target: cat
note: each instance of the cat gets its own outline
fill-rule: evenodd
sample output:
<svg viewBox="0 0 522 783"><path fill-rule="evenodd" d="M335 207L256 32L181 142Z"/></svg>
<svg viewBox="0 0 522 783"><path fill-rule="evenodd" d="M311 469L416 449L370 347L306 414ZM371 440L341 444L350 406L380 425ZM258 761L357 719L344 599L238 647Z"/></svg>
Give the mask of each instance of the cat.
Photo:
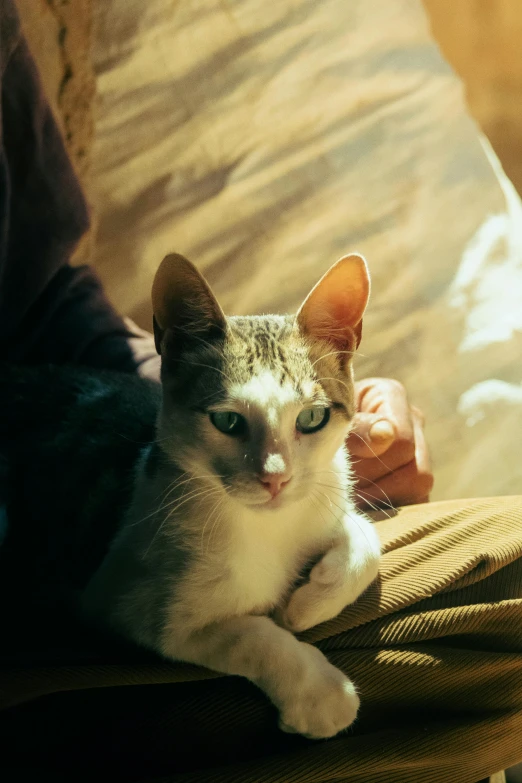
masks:
<svg viewBox="0 0 522 783"><path fill-rule="evenodd" d="M156 347L161 357L161 386L134 378L114 379L111 374L80 372L48 372L47 395L63 395L70 435L55 436L52 421L47 425L54 449L43 454L36 435L32 443L38 458L59 464L73 448L89 452L90 437L76 438L78 419L87 434L96 429L114 458L102 472L90 468L108 502L97 501L101 493L92 489L82 513L97 526L95 551L77 543L77 550L88 550L87 565L78 569L79 557L68 559L71 580L78 590L80 607L87 617L167 659L184 661L246 677L262 689L278 710L280 729L313 738L329 738L354 723L360 702L354 684L317 649L293 635L336 616L368 587L378 574L380 544L371 522L355 508L353 483L345 442L355 410L352 359L361 339L362 319L369 296L369 274L363 257L352 253L333 265L307 297L296 316L225 317L208 284L194 266L179 254L167 255L157 271L152 290ZM27 476L31 462L18 437L11 437L11 462L18 447L18 473ZM26 406L31 380L17 382L18 407ZM37 404L27 415L37 430L43 427ZM60 489L68 499L67 518L78 483Z"/></svg>
<svg viewBox="0 0 522 783"><path fill-rule="evenodd" d="M200 664L221 672L245 676L260 687L279 709L281 729L315 738L330 737L353 723L360 702L353 684L315 648L297 640L293 634L332 618L356 599L377 576L380 544L371 523L355 509L345 442L355 405L351 361L361 336L362 318L370 292L366 262L358 255L345 256L330 269L309 295L296 316L225 317L209 286L193 265L179 255L166 256L156 275L152 292L156 346L162 358L163 401L158 420L156 444L145 450L137 469L134 496L124 523L107 557L84 593L84 607L128 636L168 658ZM293 589L305 564L316 560L306 582Z"/></svg>

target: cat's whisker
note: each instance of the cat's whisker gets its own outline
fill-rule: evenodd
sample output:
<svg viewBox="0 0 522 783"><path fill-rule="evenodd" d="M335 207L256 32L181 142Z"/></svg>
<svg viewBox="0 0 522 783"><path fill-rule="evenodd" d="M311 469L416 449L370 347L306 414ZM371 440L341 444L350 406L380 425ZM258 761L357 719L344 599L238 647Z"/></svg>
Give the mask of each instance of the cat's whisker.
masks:
<svg viewBox="0 0 522 783"><path fill-rule="evenodd" d="M190 339L196 339L206 347L214 351L218 355L220 359L224 359L223 351L221 351L214 345L207 340L194 333L194 331L185 329L183 327L177 326L175 331L185 334L190 335Z"/></svg>
<svg viewBox="0 0 522 783"><path fill-rule="evenodd" d="M130 438L126 435L114 429L113 432L118 436L124 439L129 442L138 445L149 446L157 439L146 441L140 441Z"/></svg>
<svg viewBox="0 0 522 783"><path fill-rule="evenodd" d="M320 486L334 490L339 493L342 497L346 498L347 492L347 490L341 486L337 484L329 484L322 482L316 482L317 485Z"/></svg>
<svg viewBox="0 0 522 783"><path fill-rule="evenodd" d="M388 494L381 488L377 482L371 480L366 478L365 480L377 488L377 489L384 497L386 501L390 508L395 508L395 506ZM358 491L365 491L365 488L359 488L358 486Z"/></svg>
<svg viewBox="0 0 522 783"><path fill-rule="evenodd" d="M202 488L198 488L191 490L187 493L182 495L179 501L174 500L167 506L168 510L167 519L171 518L180 508L190 501L195 500L199 497L216 492L221 492L221 488L214 486Z"/></svg>
<svg viewBox="0 0 522 783"><path fill-rule="evenodd" d="M324 482L316 482L317 485L331 490L337 494L342 498L346 498L347 492L348 494L350 490L342 487L337 484L328 484ZM355 495L357 495L360 490L354 488ZM378 500L377 498L374 499Z"/></svg>
<svg viewBox="0 0 522 783"><path fill-rule="evenodd" d="M222 389L219 389L206 395L198 400L198 402L201 406L204 403L208 403L208 401L210 401L215 398L221 399L223 397L223 393Z"/></svg>
<svg viewBox="0 0 522 783"><path fill-rule="evenodd" d="M357 489L357 495L360 500L370 505L370 501L362 495L367 495L368 497L373 499L376 503L379 510L384 510L386 508L393 510L396 508L388 501L384 501L381 496L379 497L362 489Z"/></svg>
<svg viewBox="0 0 522 783"><path fill-rule="evenodd" d="M140 525L144 522L158 514L161 510L161 507L154 509L153 511L128 525L130 527L134 527Z"/></svg>
<svg viewBox="0 0 522 783"><path fill-rule="evenodd" d="M338 378L324 376L316 379L318 383L319 382L323 381L328 380L340 383L341 384L347 389L349 393L351 393L351 389L349 385L345 382Z"/></svg>
<svg viewBox="0 0 522 783"><path fill-rule="evenodd" d="M322 490L317 490L321 496L325 498L328 502L327 509L328 507L331 512L335 517L335 511L334 513L331 507L333 506L343 514L345 513L345 510L340 506L334 502L330 496L326 493L321 491Z"/></svg>
<svg viewBox="0 0 522 783"><path fill-rule="evenodd" d="M319 494L328 500L327 504L318 494L317 498L318 502L333 516L336 521L337 519L336 512L332 509L330 500L326 494L319 491Z"/></svg>
<svg viewBox="0 0 522 783"><path fill-rule="evenodd" d="M314 477L320 474L328 473L333 475L339 479L339 472L331 469L326 470L315 470L304 473L302 476L303 479L311 476ZM344 476L342 481L345 482Z"/></svg>
<svg viewBox="0 0 522 783"><path fill-rule="evenodd" d="M370 492L369 492L367 488L357 488L357 493L359 494L363 494L367 495L375 500L380 503L385 503L389 506L392 507L388 499L386 501L381 497L383 496L379 497L378 496Z"/></svg>
<svg viewBox="0 0 522 783"><path fill-rule="evenodd" d="M201 532L200 543L200 550L203 550L204 539L206 530L213 513L217 506L219 506L220 501L218 499L217 503L211 510L207 516ZM220 500L223 502L223 499Z"/></svg>
<svg viewBox="0 0 522 783"><path fill-rule="evenodd" d="M166 499L171 492L178 484L188 473L189 472L185 471L177 478L170 482L165 490L161 492L156 498L157 501L161 498L162 503Z"/></svg>
<svg viewBox="0 0 522 783"><path fill-rule="evenodd" d="M188 475L190 471L185 471L176 479L168 485L167 489L156 498L157 501L162 496L162 503L164 503L174 490L178 489L192 481L219 478L224 478L224 476L220 474L210 474ZM184 477L190 475L185 480Z"/></svg>
<svg viewBox="0 0 522 783"><path fill-rule="evenodd" d="M357 519L350 512L346 512L350 519L356 524L359 529L363 534L367 542L371 544L370 540L367 535L366 532Z"/></svg>
<svg viewBox="0 0 522 783"><path fill-rule="evenodd" d="M366 532L357 519L357 518L352 515L347 509L340 506L325 493L321 492L322 495L327 498L329 502L335 506L340 510L342 514L346 514L357 526L361 531L368 542L371 543L368 538Z"/></svg>
<svg viewBox="0 0 522 783"><path fill-rule="evenodd" d="M366 506L370 507L373 510L377 512L381 512L386 515L387 518L391 518L391 514L388 514L384 507L381 505L377 505L367 498L361 496L363 495L356 493L357 499ZM378 503L378 499L377 500Z"/></svg>
<svg viewBox="0 0 522 783"><path fill-rule="evenodd" d="M207 556L209 554L212 544L212 539L215 531L223 516L223 512L226 511L226 503L227 495L233 495L233 489L228 488L225 495L221 498L210 512L205 522L202 533L201 540L201 550L203 547L204 534L208 524L209 520L215 511L215 515L208 539L206 554Z"/></svg>
<svg viewBox="0 0 522 783"><path fill-rule="evenodd" d="M349 434L355 436L359 438L369 450L373 454L374 458L378 460L388 472L392 472L393 469L388 466L375 452L369 445L365 439L358 433L353 431Z"/></svg>
<svg viewBox="0 0 522 783"><path fill-rule="evenodd" d="M217 474L201 474L199 475L190 475L187 479L181 480L177 480L170 485L170 487L164 495L164 500L171 494L174 489L178 489L183 486L193 481L200 480L218 478L223 478L224 476ZM188 474L187 470L180 479Z"/></svg>
<svg viewBox="0 0 522 783"><path fill-rule="evenodd" d="M355 491L355 496L360 500L377 511L381 511L385 514L384 507L394 508L389 502L385 502L383 499L371 494L365 490L357 489ZM338 485L332 485L321 482L316 482L318 486L324 487L338 494L341 498L345 498L346 491ZM376 506L370 502L370 501L363 497L361 493L367 494L370 497L377 501L381 505Z"/></svg>
<svg viewBox="0 0 522 783"><path fill-rule="evenodd" d="M170 508L179 500L190 497L193 493L197 493L201 487L195 487L186 491L182 491L180 498L174 498L167 502L167 497L175 490L179 488L176 484L175 486L171 487L167 494L163 499L162 502L158 508L158 511L166 510ZM188 482L182 482L182 486Z"/></svg>
<svg viewBox="0 0 522 783"><path fill-rule="evenodd" d="M214 366L198 362L192 361L191 359L190 364L193 367L199 367L209 369L219 373L232 385L233 381L228 374L219 368Z"/></svg>
<svg viewBox="0 0 522 783"><path fill-rule="evenodd" d="M227 510L224 497L216 506L216 514L214 520L208 539L207 550L206 554L208 555L211 549L213 536L215 531L217 528L223 517L223 512Z"/></svg>
<svg viewBox="0 0 522 783"><path fill-rule="evenodd" d="M164 437L158 438L160 437L155 437L154 442L159 443L168 442L166 441L171 441L177 436L173 435L169 435Z"/></svg>
<svg viewBox="0 0 522 783"><path fill-rule="evenodd" d="M166 504L161 504L149 514L143 517L136 521L129 524L129 527L133 527L138 525L168 509L172 507L176 503L176 499L170 503ZM188 497L184 495L179 500L184 502L186 501L183 499L190 500L192 494L197 492L197 490L192 490ZM171 510L170 514L174 513ZM211 489L218 489L213 487Z"/></svg>
<svg viewBox="0 0 522 783"><path fill-rule="evenodd" d="M147 556L154 542L172 516L185 504L190 501L196 501L198 498L207 497L218 491L217 487L211 487L195 493L190 493L190 496L185 498L165 515L153 536L145 553L145 557Z"/></svg>
<svg viewBox="0 0 522 783"><path fill-rule="evenodd" d="M308 472L303 474L303 478L304 477L321 473L331 473L338 476L338 472L332 469L324 469L319 471L315 470L311 471Z"/></svg>
<svg viewBox="0 0 522 783"><path fill-rule="evenodd" d="M205 521L201 530L200 541L199 546L199 550L202 551L203 547L203 541L206 528L210 517L215 507L215 504L210 510L207 515ZM219 503L219 500L215 502Z"/></svg>
<svg viewBox="0 0 522 783"><path fill-rule="evenodd" d="M312 496L311 494L310 499L314 506L314 508L317 508L318 512L322 519L326 528L327 524L327 523L322 513L320 505L318 505L319 499L314 496L314 492L312 490Z"/></svg>
<svg viewBox="0 0 522 783"><path fill-rule="evenodd" d="M317 363L326 358L333 355L346 354L350 354L348 355L354 356L356 352L355 351L341 350L334 350L322 355L311 364L313 369Z"/></svg>

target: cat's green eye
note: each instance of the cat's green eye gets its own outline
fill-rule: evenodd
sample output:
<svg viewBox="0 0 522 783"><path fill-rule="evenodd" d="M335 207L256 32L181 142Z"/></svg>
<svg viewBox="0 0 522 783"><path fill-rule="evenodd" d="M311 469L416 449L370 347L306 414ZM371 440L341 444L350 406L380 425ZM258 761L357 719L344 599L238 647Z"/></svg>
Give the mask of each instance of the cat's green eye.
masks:
<svg viewBox="0 0 522 783"><path fill-rule="evenodd" d="M244 417L237 413L229 411L210 412L210 419L213 425L221 432L225 434L235 436L240 435L246 430L246 421Z"/></svg>
<svg viewBox="0 0 522 783"><path fill-rule="evenodd" d="M311 407L301 411L296 420L296 429L303 434L309 434L317 431L326 425L330 417L330 409L326 407Z"/></svg>

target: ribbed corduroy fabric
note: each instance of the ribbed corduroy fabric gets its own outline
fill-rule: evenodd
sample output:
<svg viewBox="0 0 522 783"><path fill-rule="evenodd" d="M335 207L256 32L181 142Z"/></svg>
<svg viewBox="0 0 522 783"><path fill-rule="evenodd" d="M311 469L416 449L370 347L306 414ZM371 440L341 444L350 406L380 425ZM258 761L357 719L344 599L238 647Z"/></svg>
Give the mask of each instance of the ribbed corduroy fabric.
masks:
<svg viewBox="0 0 522 783"><path fill-rule="evenodd" d="M384 549L380 578L359 601L335 619L304 634L303 639L318 644L333 663L343 669L358 685L363 706L356 724L347 733L327 742L312 742L277 731L275 711L255 687L240 678L217 676L194 667L162 664L72 664L4 670L0 680L2 756L9 769L52 771L56 780L87 780L96 775L120 781L199 783L340 783L345 780L354 783L473 783L522 759L522 496L445 502L402 508L395 517L376 522Z"/></svg>

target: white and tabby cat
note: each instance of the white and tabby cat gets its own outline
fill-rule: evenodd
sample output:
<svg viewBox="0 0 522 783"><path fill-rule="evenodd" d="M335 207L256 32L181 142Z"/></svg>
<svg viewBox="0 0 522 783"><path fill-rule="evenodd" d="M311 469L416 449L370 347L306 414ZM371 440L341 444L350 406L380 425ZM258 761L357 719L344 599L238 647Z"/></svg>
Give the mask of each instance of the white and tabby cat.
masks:
<svg viewBox="0 0 522 783"><path fill-rule="evenodd" d="M218 671L247 677L264 691L280 711L280 728L315 738L331 736L353 723L360 703L353 683L314 647L299 641L294 634L331 618L356 599L377 576L380 545L371 523L355 509L348 458L344 444L355 409L351 360L360 339L362 319L369 295L369 277L363 257L351 254L336 263L310 293L296 316L225 317L205 280L185 258L171 254L161 264L152 287L156 344L162 358L163 403L158 420L156 443L147 449L140 463L132 504L110 551L84 593L83 604L89 612L133 640L169 658L203 665ZM305 583L297 578L308 563L315 562Z"/></svg>

